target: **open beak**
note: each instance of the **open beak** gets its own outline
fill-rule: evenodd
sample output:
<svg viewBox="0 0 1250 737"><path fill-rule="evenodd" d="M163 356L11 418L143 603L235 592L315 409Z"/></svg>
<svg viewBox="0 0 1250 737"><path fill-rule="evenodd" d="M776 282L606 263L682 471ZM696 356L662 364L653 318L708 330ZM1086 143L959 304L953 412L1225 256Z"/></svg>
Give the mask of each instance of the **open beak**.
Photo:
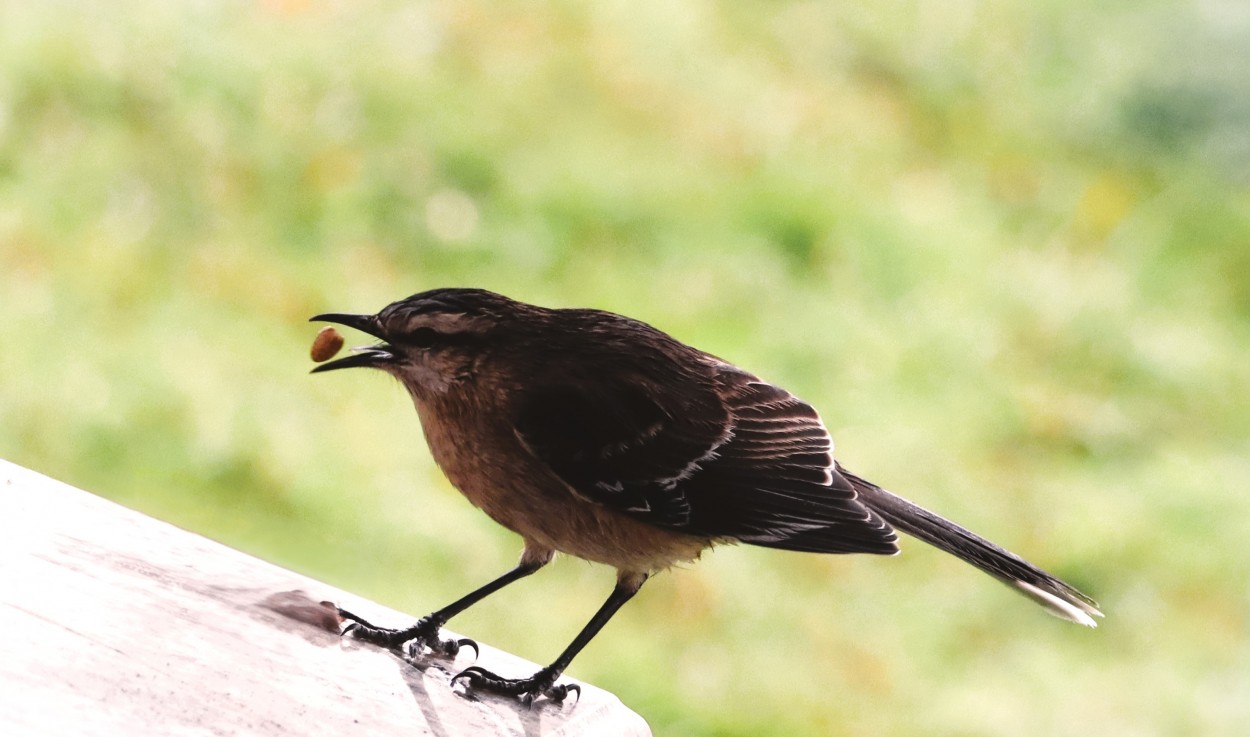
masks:
<svg viewBox="0 0 1250 737"><path fill-rule="evenodd" d="M390 346L384 343L379 345L352 348L352 355L322 364L312 369L310 373L316 373L345 368L358 367L382 368L394 359L394 354ZM375 316L338 313L325 313L310 318L310 322L329 322L353 328L375 337L385 340L385 336Z"/></svg>

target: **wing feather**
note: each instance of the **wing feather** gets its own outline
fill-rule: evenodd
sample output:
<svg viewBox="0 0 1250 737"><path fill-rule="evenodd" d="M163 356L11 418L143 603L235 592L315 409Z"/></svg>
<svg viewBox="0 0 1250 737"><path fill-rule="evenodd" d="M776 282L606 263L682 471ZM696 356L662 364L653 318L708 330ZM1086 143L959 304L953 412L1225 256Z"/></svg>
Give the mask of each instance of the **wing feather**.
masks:
<svg viewBox="0 0 1250 737"><path fill-rule="evenodd" d="M897 536L890 526L858 500L856 490L835 468L832 439L815 410L786 391L723 362L703 356L704 376L673 371L657 380L655 367L630 373L627 366L557 382L534 382L517 400L514 429L522 444L545 463L575 494L657 526L698 535L786 549L835 553L895 553Z"/></svg>
<svg viewBox="0 0 1250 737"><path fill-rule="evenodd" d="M762 546L817 552L897 552L896 535L889 525L858 501L854 487L835 470L832 439L815 409L783 390L724 363L718 373L719 391L733 419L732 437L719 448L716 456L686 486L692 509L691 526Z"/></svg>

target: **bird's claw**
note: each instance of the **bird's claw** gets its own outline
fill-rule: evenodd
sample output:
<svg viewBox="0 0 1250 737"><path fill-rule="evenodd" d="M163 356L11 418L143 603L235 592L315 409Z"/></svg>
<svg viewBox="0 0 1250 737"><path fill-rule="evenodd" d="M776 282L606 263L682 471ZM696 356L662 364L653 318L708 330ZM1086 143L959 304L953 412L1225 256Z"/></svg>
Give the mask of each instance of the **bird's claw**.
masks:
<svg viewBox="0 0 1250 737"><path fill-rule="evenodd" d="M577 694L575 703L580 700L581 690L580 685L573 683L556 684L548 689L545 695L550 699L557 703L562 703L571 691Z"/></svg>
<svg viewBox="0 0 1250 737"><path fill-rule="evenodd" d="M503 696L514 696L527 706L532 706L539 696L556 703L561 703L571 693L576 693L577 700L581 701L581 687L573 683L555 683L557 675L552 675L544 669L527 678L502 678L479 666L471 666L451 677L451 685L455 686L457 681L464 681L465 692L483 691Z"/></svg>
<svg viewBox="0 0 1250 737"><path fill-rule="evenodd" d="M417 656L423 651L435 652L450 658L455 658L463 647L468 646L474 650L476 660L480 655L480 648L476 642L468 638L452 640L439 637L439 626L434 621L424 618L411 627L401 630L377 627L361 617L339 607L338 613L341 618L350 621L340 635L394 650L403 650L408 656Z"/></svg>
<svg viewBox="0 0 1250 737"><path fill-rule="evenodd" d="M544 697L555 703L561 703L571 693L576 693L579 701L582 689L578 684L554 683L559 674L552 674L543 669L529 678L513 679L505 679L479 666L472 666L454 676L450 681L453 688L458 681L462 681L467 692L480 691L516 697L526 704L531 706L538 697Z"/></svg>
<svg viewBox="0 0 1250 737"><path fill-rule="evenodd" d="M440 639L434 648L448 657L455 658L459 653L461 648L467 646L473 649L475 662L480 656L480 649L478 644L473 640L469 638L461 638L456 640Z"/></svg>

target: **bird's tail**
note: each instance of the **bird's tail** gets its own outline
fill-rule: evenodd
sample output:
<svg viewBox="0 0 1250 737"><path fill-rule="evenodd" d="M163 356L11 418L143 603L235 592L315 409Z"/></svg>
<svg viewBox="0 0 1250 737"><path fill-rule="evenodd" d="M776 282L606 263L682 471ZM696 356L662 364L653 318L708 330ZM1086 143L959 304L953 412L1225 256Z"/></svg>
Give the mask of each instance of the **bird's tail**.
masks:
<svg viewBox="0 0 1250 737"><path fill-rule="evenodd" d="M843 470L839 470L855 487L861 501L895 528L934 546L978 568L1033 600L1058 617L1089 627L1097 627L1096 617L1103 617L1095 601L1071 586L1013 554L958 525Z"/></svg>

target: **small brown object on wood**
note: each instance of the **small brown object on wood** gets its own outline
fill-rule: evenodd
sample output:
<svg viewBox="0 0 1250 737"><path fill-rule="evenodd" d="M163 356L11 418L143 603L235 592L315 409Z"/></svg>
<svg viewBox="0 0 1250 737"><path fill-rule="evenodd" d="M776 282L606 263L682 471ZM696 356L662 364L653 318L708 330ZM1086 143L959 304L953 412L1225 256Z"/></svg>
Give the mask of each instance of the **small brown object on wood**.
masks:
<svg viewBox="0 0 1250 737"><path fill-rule="evenodd" d="M342 348L344 344L344 338L333 326L326 326L321 329L316 336L311 346L310 355L313 361L320 363L328 360L336 355Z"/></svg>

